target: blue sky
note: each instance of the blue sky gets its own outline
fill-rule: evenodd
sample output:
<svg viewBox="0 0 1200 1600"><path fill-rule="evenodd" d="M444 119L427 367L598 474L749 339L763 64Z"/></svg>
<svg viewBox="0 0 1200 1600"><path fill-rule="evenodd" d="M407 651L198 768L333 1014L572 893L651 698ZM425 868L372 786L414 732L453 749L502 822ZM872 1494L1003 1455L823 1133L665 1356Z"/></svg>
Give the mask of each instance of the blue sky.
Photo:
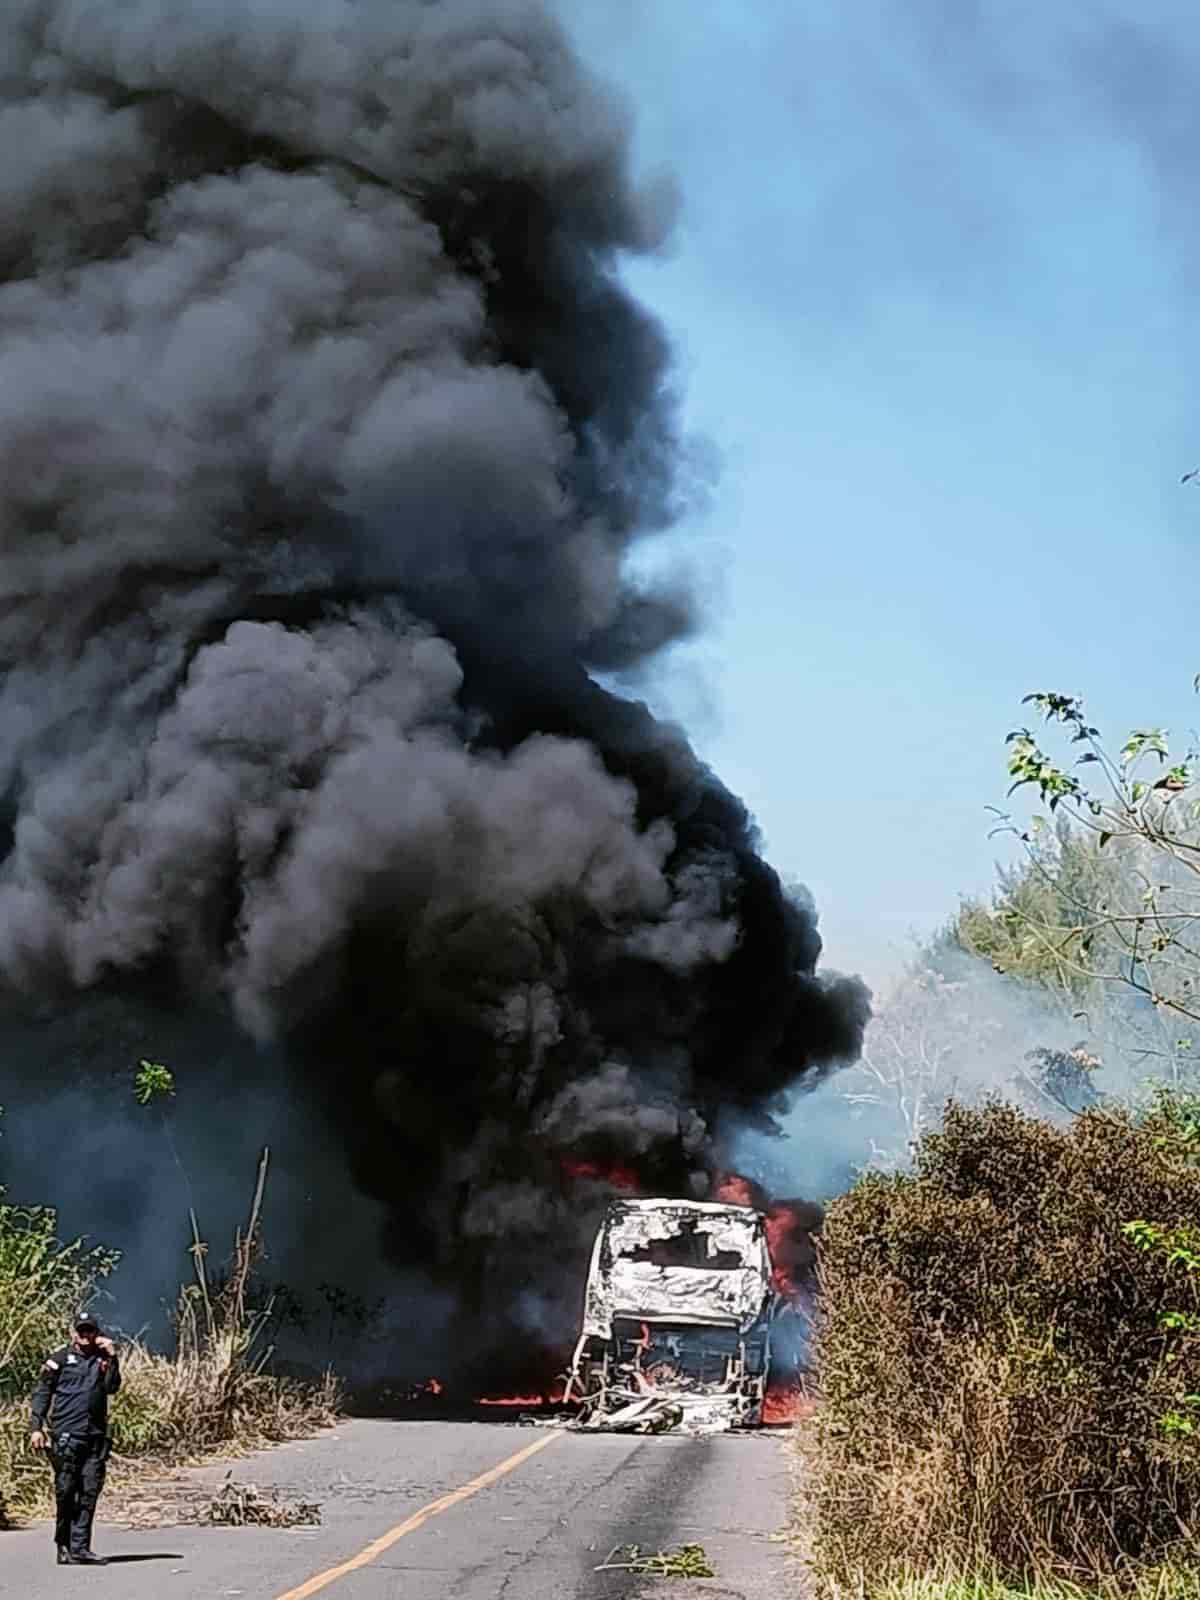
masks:
<svg viewBox="0 0 1200 1600"><path fill-rule="evenodd" d="M882 983L907 953L909 936L942 922L962 894L987 890L1001 845L988 839L988 804L1004 803L1003 739L1032 688L1084 692L1103 730L1155 722L1185 738L1200 718L1190 683L1200 664L1195 628L1200 492L1179 480L1200 458L1200 421L1194 412L1200 224L1191 177L1200 144L1200 27L1186 6L1165 1L969 0L563 0L570 27L587 60L625 86L636 108L641 162L672 167L683 189L683 217L670 255L628 273L677 340L689 425L716 441L724 462L712 503L671 538L668 557L690 548L710 571L710 623L700 641L674 653L649 687L652 704L685 723L699 750L756 812L775 866L810 885L820 906L828 962Z"/></svg>

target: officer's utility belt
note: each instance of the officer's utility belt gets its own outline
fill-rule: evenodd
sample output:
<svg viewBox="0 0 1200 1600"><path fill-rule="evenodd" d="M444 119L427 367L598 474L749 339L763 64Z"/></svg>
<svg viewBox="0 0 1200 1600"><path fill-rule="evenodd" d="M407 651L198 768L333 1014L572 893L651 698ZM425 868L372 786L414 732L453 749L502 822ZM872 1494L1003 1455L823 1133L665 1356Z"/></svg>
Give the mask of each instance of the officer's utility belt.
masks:
<svg viewBox="0 0 1200 1600"><path fill-rule="evenodd" d="M106 1462L111 1454L113 1446L112 1437L83 1437L65 1432L54 1437L52 1446L53 1454L58 1458L68 1462L80 1460L90 1455L96 1455L101 1462Z"/></svg>

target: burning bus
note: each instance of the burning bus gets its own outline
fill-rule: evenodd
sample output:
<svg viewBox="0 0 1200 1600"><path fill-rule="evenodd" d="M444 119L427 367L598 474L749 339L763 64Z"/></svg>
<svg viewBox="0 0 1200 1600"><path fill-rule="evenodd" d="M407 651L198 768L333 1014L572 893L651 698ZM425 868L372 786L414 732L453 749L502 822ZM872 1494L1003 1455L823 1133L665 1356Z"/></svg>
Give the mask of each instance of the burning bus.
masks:
<svg viewBox="0 0 1200 1600"><path fill-rule="evenodd" d="M772 1325L782 1303L774 1284L764 1214L745 1205L658 1199L621 1199L609 1204L595 1241L585 1293L582 1325L565 1396L580 1403L584 1426L651 1431L678 1427L705 1432L760 1423L770 1370Z"/></svg>

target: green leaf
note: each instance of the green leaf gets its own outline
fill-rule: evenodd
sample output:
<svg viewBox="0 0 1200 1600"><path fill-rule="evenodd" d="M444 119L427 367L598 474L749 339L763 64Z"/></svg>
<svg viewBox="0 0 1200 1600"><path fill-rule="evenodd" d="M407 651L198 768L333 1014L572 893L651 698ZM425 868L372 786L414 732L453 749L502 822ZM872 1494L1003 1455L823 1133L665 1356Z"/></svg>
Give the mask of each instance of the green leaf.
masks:
<svg viewBox="0 0 1200 1600"><path fill-rule="evenodd" d="M1121 761L1124 766L1147 753L1155 754L1162 760L1169 754L1166 729L1144 729L1133 731L1121 750Z"/></svg>
<svg viewBox="0 0 1200 1600"><path fill-rule="evenodd" d="M1153 786L1155 790L1167 790L1173 792L1182 791L1191 785L1192 777L1189 767L1185 764L1180 764L1173 767L1158 780Z"/></svg>
<svg viewBox="0 0 1200 1600"><path fill-rule="evenodd" d="M1139 1249L1148 1250L1158 1247L1165 1239L1164 1229L1146 1220L1133 1220L1122 1225L1121 1232Z"/></svg>
<svg viewBox="0 0 1200 1600"><path fill-rule="evenodd" d="M144 1106L159 1100L172 1097L175 1092L175 1082L173 1073L166 1066L143 1059L139 1063L139 1068L134 1079L134 1093L138 1103Z"/></svg>

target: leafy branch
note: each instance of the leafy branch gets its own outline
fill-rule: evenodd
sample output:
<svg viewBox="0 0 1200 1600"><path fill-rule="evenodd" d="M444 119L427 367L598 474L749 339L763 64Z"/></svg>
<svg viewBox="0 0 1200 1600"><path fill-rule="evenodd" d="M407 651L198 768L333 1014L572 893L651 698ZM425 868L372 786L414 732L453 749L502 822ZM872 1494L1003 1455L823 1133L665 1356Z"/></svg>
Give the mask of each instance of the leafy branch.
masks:
<svg viewBox="0 0 1200 1600"><path fill-rule="evenodd" d="M175 1081L173 1073L164 1065L142 1059L134 1078L134 1094L138 1104L144 1106L174 1097L175 1092Z"/></svg>
<svg viewBox="0 0 1200 1600"><path fill-rule="evenodd" d="M1048 894L1009 901L1004 911L1020 928L1020 944L1036 950L1068 990L1096 984L1125 986L1161 1013L1200 1021L1200 801L1196 797L1196 752L1177 759L1165 728L1133 728L1112 753L1078 697L1042 691L1025 697L1047 724L1063 729L1075 758L1051 754L1028 726L1015 729L1006 736L1009 796L1031 787L1050 815L1070 814L1051 828L1045 816L1037 815L1023 828L1004 812L995 831L1015 834L1027 852L1032 874L1044 881ZM1087 859L1070 847L1073 838L1087 843Z"/></svg>
<svg viewBox="0 0 1200 1600"><path fill-rule="evenodd" d="M625 1570L640 1574L659 1577L712 1578L716 1575L702 1546L690 1542L673 1551L661 1551L650 1554L644 1553L638 1545L615 1547L604 1563L596 1567L595 1571Z"/></svg>

